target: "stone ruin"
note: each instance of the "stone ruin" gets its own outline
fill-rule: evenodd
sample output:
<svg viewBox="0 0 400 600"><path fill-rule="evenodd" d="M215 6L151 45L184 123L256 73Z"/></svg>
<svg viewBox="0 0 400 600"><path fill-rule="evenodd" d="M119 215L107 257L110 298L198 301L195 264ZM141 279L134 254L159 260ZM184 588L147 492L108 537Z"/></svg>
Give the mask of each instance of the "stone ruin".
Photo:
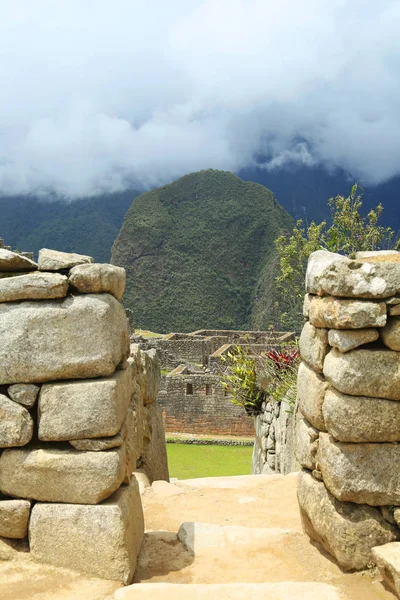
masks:
<svg viewBox="0 0 400 600"><path fill-rule="evenodd" d="M300 414L297 423L297 455L303 469L299 479L298 498L305 530L312 539L319 542L345 570L360 570L375 562L381 567L383 576L393 585L393 574L386 558L396 550L400 565L400 543L393 544L400 536L400 315L400 252L359 252L354 260L324 251L312 253L308 263L304 312L306 320L299 342L302 361L298 375L298 403Z"/></svg>
<svg viewBox="0 0 400 600"><path fill-rule="evenodd" d="M169 479L160 408L155 403L159 382L159 368L154 354L142 352L137 346L130 347L128 322L120 300L125 288L125 270L115 266L95 263L90 257L41 249L37 264L27 257L0 247L0 550L12 552L28 543L32 558L37 561L78 570L92 575L128 583L132 581L144 532L143 510L137 482L132 473L138 465L146 471L150 479Z"/></svg>

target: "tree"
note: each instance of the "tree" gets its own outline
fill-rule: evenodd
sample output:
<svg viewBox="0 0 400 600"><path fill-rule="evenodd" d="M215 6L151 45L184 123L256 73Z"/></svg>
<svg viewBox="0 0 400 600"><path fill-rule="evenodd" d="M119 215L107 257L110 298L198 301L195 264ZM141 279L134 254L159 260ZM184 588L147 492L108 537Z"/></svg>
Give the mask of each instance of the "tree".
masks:
<svg viewBox="0 0 400 600"><path fill-rule="evenodd" d="M329 204L331 212L331 224L328 229L326 220L319 224L312 222L306 229L302 220L298 220L291 234L278 236L275 243L279 256L279 273L276 279L279 296L278 307L280 314L280 321L286 328L298 330L302 327L302 306L306 268L309 255L316 250L324 249L354 258L357 251L377 250L393 247L393 230L389 227L385 228L378 223L383 211L381 203L364 217L359 213L362 208L362 189L358 184L354 184L348 197L339 195L330 199Z"/></svg>

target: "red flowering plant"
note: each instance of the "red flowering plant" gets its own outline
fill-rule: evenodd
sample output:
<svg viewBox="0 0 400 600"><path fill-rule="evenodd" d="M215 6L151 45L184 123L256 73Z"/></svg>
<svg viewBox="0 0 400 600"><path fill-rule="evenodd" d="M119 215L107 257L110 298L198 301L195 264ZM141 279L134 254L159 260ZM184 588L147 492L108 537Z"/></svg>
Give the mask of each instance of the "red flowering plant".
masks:
<svg viewBox="0 0 400 600"><path fill-rule="evenodd" d="M269 383L268 388L268 394L274 401L281 402L284 400L293 408L296 398L297 374L300 357L296 340L292 345L285 348L275 348L266 352L263 356L266 359L264 363L265 375L266 379Z"/></svg>

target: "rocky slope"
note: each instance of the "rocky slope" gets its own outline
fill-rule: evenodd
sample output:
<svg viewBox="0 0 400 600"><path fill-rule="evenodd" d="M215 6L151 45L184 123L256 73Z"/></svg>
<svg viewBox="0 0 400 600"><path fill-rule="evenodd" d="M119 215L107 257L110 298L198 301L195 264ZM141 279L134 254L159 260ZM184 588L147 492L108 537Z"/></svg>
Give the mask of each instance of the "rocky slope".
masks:
<svg viewBox="0 0 400 600"><path fill-rule="evenodd" d="M122 228L113 246L112 262L125 268L127 272L127 287L123 304L133 310L136 325L156 331L190 331L201 327L235 329L266 325L272 312L273 300L273 265L276 260L274 241L281 231L291 227L292 219L280 205L270 190L258 184L243 181L229 172L207 170L188 175L171 184L138 196L126 214Z"/></svg>

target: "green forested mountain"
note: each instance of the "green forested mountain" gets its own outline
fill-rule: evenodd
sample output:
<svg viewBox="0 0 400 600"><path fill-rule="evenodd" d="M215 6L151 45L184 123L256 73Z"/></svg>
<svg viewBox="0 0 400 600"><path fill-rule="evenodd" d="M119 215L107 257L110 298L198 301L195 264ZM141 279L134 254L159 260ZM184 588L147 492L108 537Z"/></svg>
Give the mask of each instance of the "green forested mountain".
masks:
<svg viewBox="0 0 400 600"><path fill-rule="evenodd" d="M262 185L243 181L229 172L207 170L185 176L173 183L138 196L127 213L112 251L112 263L125 267L128 281L123 303L131 309L137 326L162 332L173 331L190 331L199 328L244 328L252 326L264 327L270 322L274 297L274 264L276 260L274 241L281 231L293 226L291 218L276 200L272 192Z"/></svg>
<svg viewBox="0 0 400 600"><path fill-rule="evenodd" d="M44 200L34 196L0 196L0 237L4 238L6 244L22 251L32 251L36 253L43 247L91 255L99 262L109 262L112 245L119 231L125 214L138 192L133 189L124 192L79 199L69 203L58 199Z"/></svg>

